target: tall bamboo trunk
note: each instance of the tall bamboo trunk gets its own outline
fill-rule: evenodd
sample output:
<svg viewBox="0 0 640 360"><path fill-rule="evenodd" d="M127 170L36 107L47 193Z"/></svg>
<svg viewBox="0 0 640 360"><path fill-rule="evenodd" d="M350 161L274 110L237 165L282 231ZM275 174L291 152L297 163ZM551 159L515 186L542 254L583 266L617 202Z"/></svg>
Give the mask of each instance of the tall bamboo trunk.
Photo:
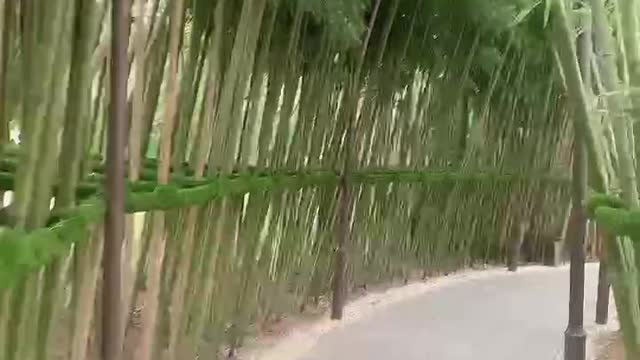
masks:
<svg viewBox="0 0 640 360"><path fill-rule="evenodd" d="M130 4L129 0L114 2L112 9L112 30L110 94L110 112L108 129L106 190L109 196L106 202L106 208L104 232L104 260L103 271L101 353L104 360L120 360L123 351L121 279L122 245L125 228L125 154L128 111L127 96L127 86L129 71L127 52L129 41Z"/></svg>
<svg viewBox="0 0 640 360"><path fill-rule="evenodd" d="M148 257L147 280L147 290L144 296L144 305L141 316L142 326L140 341L135 353L135 358L141 360L149 360L161 355L156 349L156 329L158 323L162 273L165 256L167 234L165 227L166 221L164 212L158 211L153 213L151 234ZM169 69L167 89L168 101L165 111L161 137L160 158L157 171L158 185L169 184L171 159L172 139L178 112L178 100L179 88L178 79L180 46L182 35L182 26L184 14L184 0L179 0L172 3L171 12L169 54Z"/></svg>
<svg viewBox="0 0 640 360"><path fill-rule="evenodd" d="M337 241L334 258L335 259L332 290L333 294L331 309L331 318L334 320L341 320L343 316L343 311L347 295L346 275L347 263L347 248L351 234L350 227L351 199L351 190L346 178L342 177L339 188L339 201L337 209L336 222L336 235Z"/></svg>
<svg viewBox="0 0 640 360"><path fill-rule="evenodd" d="M623 198L629 207L634 208L638 206L638 193L633 160L630 152L628 118L624 105L625 100L619 89L618 66L615 55L614 41L610 29L604 2L603 0L591 0L594 18L596 51L598 55L598 67L605 91L610 92L615 95L608 97L608 105L615 141L615 149L617 157L617 172L623 192ZM612 237L606 238L606 252L611 263L620 277L613 282L614 293L624 335L627 355L632 358L640 357L640 304L638 300L638 283L636 279L638 262L634 259L638 256L638 247L632 248L629 239ZM624 32L621 36L630 36Z"/></svg>
<svg viewBox="0 0 640 360"><path fill-rule="evenodd" d="M587 190L587 177L586 136L588 123L574 117L574 142L572 172L572 210L569 235L570 257L571 262L570 273L569 323L565 333L565 359L584 359L586 355L586 333L584 329L584 295L585 273L585 242L587 221L584 206ZM591 16L583 15L580 22L583 31L578 38L578 57L584 94L588 96L591 92L592 67L591 63L593 48L591 37Z"/></svg>

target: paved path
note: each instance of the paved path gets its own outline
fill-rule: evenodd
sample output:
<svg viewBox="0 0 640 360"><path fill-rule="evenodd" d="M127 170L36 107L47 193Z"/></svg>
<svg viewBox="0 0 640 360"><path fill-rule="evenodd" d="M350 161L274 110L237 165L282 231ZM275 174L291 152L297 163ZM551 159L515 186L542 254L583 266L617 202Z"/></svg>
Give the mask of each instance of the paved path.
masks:
<svg viewBox="0 0 640 360"><path fill-rule="evenodd" d="M359 322L335 330L323 336L309 354L298 360L514 360L554 360L562 358L563 336L568 316L568 267L518 272L505 276L454 283L412 299L388 307ZM598 266L590 263L587 267L585 322L587 326L593 324Z"/></svg>

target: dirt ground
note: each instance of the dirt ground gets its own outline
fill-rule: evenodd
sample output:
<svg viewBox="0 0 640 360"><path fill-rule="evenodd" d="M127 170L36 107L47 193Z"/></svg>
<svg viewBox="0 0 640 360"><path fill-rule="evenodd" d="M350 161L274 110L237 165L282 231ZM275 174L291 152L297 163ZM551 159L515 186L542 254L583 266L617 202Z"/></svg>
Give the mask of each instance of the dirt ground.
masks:
<svg viewBox="0 0 640 360"><path fill-rule="evenodd" d="M294 358L293 354L303 354L305 350L309 349L321 335L331 330L348 324L363 316L372 312L376 309L419 294L429 288L432 281L426 282L421 272L410 275L408 280L399 279L384 284L370 285L365 288L359 287L351 292L343 321L339 322L330 321L328 317L330 301L329 297L320 297L318 304L307 304L303 313L291 314L284 314L277 319L261 326L257 330L257 337L247 339L244 345L238 352L233 360L276 360L284 358ZM458 276L462 276L474 269L468 269L459 271Z"/></svg>
<svg viewBox="0 0 640 360"><path fill-rule="evenodd" d="M596 359L597 360L625 360L623 344L622 345L621 333L617 332L605 337L601 340L603 349Z"/></svg>
<svg viewBox="0 0 640 360"><path fill-rule="evenodd" d="M317 304L308 303L305 307L304 312L293 314L284 314L275 319L267 323L263 324L256 329L257 337L247 339L246 342L234 359L241 360L253 360L262 359L263 355L267 357L272 355L264 355L265 352L270 353L269 349L273 349L283 342L288 336L299 336L299 334L313 334L318 332L323 333L333 327L334 323L330 326L326 326L330 302L328 298L323 296L319 300ZM350 295L350 301L364 298L372 294L381 294L388 290L404 285L401 281L397 281L379 285L371 286L367 289L359 288L353 291ZM368 305L375 306L379 299L373 299ZM417 282L417 276L411 279ZM323 326L318 326L318 324L326 324Z"/></svg>

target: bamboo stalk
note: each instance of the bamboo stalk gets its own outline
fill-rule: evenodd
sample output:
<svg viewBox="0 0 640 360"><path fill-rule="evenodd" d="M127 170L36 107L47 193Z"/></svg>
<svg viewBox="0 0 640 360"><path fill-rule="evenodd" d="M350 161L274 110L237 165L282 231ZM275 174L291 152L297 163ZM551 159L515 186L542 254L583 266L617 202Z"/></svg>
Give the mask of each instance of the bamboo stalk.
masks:
<svg viewBox="0 0 640 360"><path fill-rule="evenodd" d="M89 340L91 332L91 325L97 321L94 319L95 309L95 301L97 296L100 265L103 252L102 237L98 235L93 238L88 246L78 247L74 253L76 262L74 270L74 277L73 298L72 302L74 310L71 322L71 338L68 356L70 360L82 360L88 357ZM99 227L95 234L100 234Z"/></svg>
<svg viewBox="0 0 640 360"><path fill-rule="evenodd" d="M147 290L144 301L145 305L142 311L141 318L143 326L140 338L140 343L137 348L135 358L142 360L149 360L155 356L156 325L158 321L158 310L160 291L160 281L165 253L166 236L165 231L165 217L163 212L154 212L153 217L149 251L148 255L149 263L147 271L148 277ZM169 184L171 157L172 138L177 112L179 88L177 79L182 19L184 15L184 0L179 0L172 4L169 52L169 75L167 89L169 100L166 108L161 137L160 162L158 168L158 184Z"/></svg>
<svg viewBox="0 0 640 360"><path fill-rule="evenodd" d="M124 236L125 216L125 162L124 150L126 142L127 100L127 87L129 68L127 53L129 38L129 17L130 1L122 0L114 3L112 7L112 31L110 81L110 111L108 131L107 158L107 181L106 188L110 196L107 202L105 218L103 256L104 260L103 269L101 355L104 360L116 360L121 359L123 348L122 327L121 323L123 316L121 288L122 244Z"/></svg>

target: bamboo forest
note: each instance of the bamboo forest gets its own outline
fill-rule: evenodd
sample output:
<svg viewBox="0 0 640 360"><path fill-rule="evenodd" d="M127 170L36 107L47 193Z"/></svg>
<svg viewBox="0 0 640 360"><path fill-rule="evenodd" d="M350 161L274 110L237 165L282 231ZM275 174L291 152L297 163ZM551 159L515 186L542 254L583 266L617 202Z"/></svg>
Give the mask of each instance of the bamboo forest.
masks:
<svg viewBox="0 0 640 360"><path fill-rule="evenodd" d="M471 269L499 268L507 276L518 276L530 266L561 267L561 316L552 319L565 360L584 360L591 335L584 321L619 322L621 359L640 360L640 139L640 8L639 0L0 0L0 313L0 360L151 360L240 359L239 350L275 323L323 307L334 324L348 315L344 308L361 290L395 283L399 287ZM597 293L585 290L585 263L596 263ZM468 298L454 298L472 309L478 302L473 292ZM414 336L414 346L430 347L431 338ZM360 360L346 354L309 360ZM523 304L520 313L544 314ZM526 331L513 327L509 332L527 339ZM597 310L584 307L597 297ZM369 356L361 359L415 358ZM537 348L535 340L519 347ZM482 355L463 359L490 360ZM483 326L470 321L461 327Z"/></svg>

